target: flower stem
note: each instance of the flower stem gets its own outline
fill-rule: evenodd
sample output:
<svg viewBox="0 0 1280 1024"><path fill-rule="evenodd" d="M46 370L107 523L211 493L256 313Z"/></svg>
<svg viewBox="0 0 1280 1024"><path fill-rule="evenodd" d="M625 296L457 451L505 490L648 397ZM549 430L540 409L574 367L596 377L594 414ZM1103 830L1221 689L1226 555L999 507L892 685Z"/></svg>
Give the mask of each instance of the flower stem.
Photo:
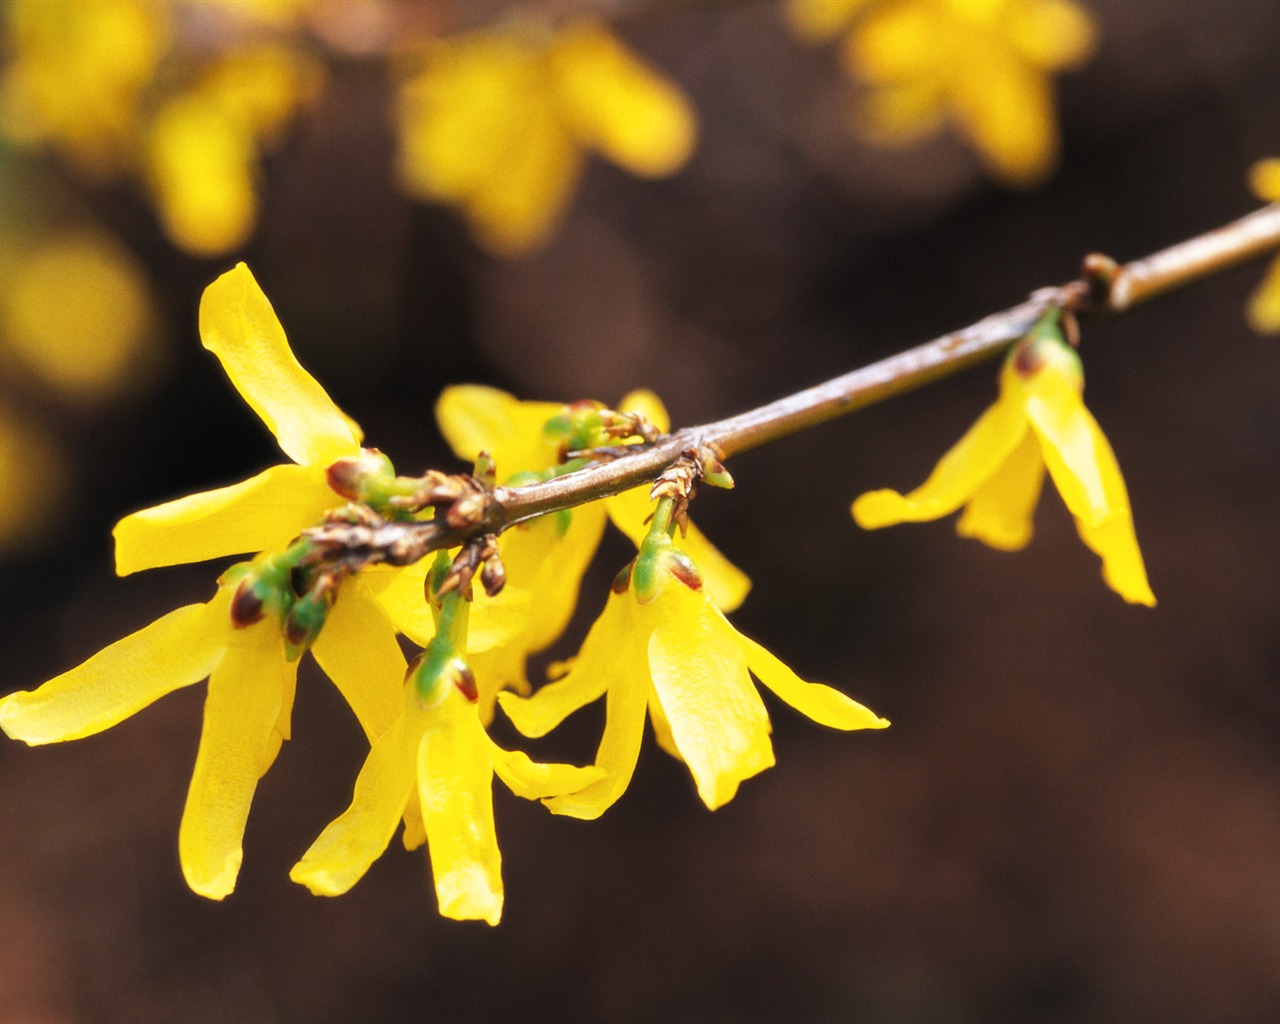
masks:
<svg viewBox="0 0 1280 1024"><path fill-rule="evenodd" d="M378 546L397 544L401 560L409 549L419 558L433 550L455 546L475 534L498 533L527 519L602 498L650 482L689 449L718 451L723 459L763 446L948 375L996 355L1028 332L1052 307L1066 309L1082 319L1118 315L1153 298L1275 251L1280 245L1280 204L1272 204L1233 222L1123 266L1095 253L1085 258L1082 278L1036 291L1029 299L969 326L812 387L720 421L676 430L651 445L637 446L611 461L592 464L563 475L517 487L497 487L482 521L463 528L449 528L439 522L387 523L372 546L375 561Z"/></svg>

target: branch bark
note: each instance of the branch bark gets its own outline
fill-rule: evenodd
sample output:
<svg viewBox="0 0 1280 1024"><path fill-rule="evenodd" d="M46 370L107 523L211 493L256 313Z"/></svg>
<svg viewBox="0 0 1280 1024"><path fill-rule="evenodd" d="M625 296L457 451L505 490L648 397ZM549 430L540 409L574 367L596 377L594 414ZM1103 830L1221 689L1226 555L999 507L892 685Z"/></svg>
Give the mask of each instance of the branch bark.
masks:
<svg viewBox="0 0 1280 1024"><path fill-rule="evenodd" d="M720 421L676 430L652 445L637 446L622 456L546 481L513 488L497 486L481 517L465 527L449 527L444 522L389 523L344 541L363 561L408 564L435 550L456 546L474 537L498 533L530 518L616 494L652 481L687 450L711 450L726 459L847 414L991 358L1024 335L1047 310L1060 306L1083 320L1121 314L1156 297L1280 249L1280 204L1272 204L1233 222L1123 266L1097 253L1085 258L1082 278L1036 291L1029 299L969 326L815 386ZM326 528L307 532L317 538Z"/></svg>

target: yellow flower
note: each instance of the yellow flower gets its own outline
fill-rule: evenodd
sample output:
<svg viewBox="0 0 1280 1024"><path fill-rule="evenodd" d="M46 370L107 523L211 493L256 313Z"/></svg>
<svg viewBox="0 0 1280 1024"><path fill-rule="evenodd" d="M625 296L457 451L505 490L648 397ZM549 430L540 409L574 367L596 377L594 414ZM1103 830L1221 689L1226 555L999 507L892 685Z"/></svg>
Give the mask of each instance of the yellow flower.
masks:
<svg viewBox="0 0 1280 1024"><path fill-rule="evenodd" d="M733 798L741 781L774 764L768 713L748 674L752 673L777 696L813 720L838 729L884 728L889 723L838 691L824 685L806 682L767 650L734 629L714 603L685 555L675 572L665 564L658 567L656 594L639 595L635 569L615 583L612 595L565 676L526 698L503 692L498 701L522 734L541 737L575 710L605 695L607 720L595 762L605 777L580 791L544 800L553 812L581 818L597 818L626 790L638 757L647 709L661 746L688 765L703 803L714 810Z"/></svg>
<svg viewBox="0 0 1280 1024"><path fill-rule="evenodd" d="M1259 332L1268 333L1280 332L1280 260L1276 260L1272 264L1262 283L1251 297L1248 309L1248 318L1252 327ZM1261 199L1267 202L1280 202L1280 158L1270 158L1256 162L1250 170L1250 182L1253 192Z"/></svg>
<svg viewBox="0 0 1280 1024"><path fill-rule="evenodd" d="M409 192L425 199L460 206L482 244L500 254L512 255L535 247L549 236L581 172L584 151L593 149L620 166L645 177L667 176L682 167L692 148L696 130L694 115L681 90L639 59L597 21L583 20L555 30L536 22L515 21L435 44L428 50L425 70L404 84L399 102L400 178Z"/></svg>
<svg viewBox="0 0 1280 1024"><path fill-rule="evenodd" d="M1104 580L1130 603L1155 604L1136 539L1127 492L1112 449L1083 402L1083 376L1078 355L1058 336L1056 324L1048 317L1011 351L1000 376L1000 398L943 458L922 486L905 496L888 489L863 494L852 505L853 516L863 528L874 529L903 522L934 520L965 506L956 531L1002 550L1018 550L1030 540L1034 513L1046 467L1074 519L1083 542L1101 558Z"/></svg>
<svg viewBox="0 0 1280 1024"><path fill-rule="evenodd" d="M502 913L503 891L492 804L493 775L497 774L518 796L536 799L583 788L600 776L596 769L534 762L521 752L502 749L489 738L481 723L470 671L459 651L465 644L468 603L455 593L446 598L457 621L452 625L442 618L436 635L405 680L403 705L397 719L375 740L356 782L351 806L322 832L289 875L318 895L339 895L349 890L385 850L402 819L405 823L404 844L409 850L427 841L440 913L453 919L480 919L496 926Z"/></svg>
<svg viewBox="0 0 1280 1024"><path fill-rule="evenodd" d="M202 344L219 358L231 382L268 427L292 463L274 466L241 483L180 498L124 517L114 529L117 573L124 575L145 569L253 552L283 549L301 530L315 524L326 510L345 503L327 484L326 468L336 461L361 455L362 430L334 404L319 383L297 363L273 309L243 262L214 281L202 296L199 319Z"/></svg>
<svg viewBox="0 0 1280 1024"><path fill-rule="evenodd" d="M169 43L168 6L134 0L13 0L5 6L12 58L0 79L0 129L21 144L50 144L86 172L106 176L126 164L142 115L142 95Z"/></svg>
<svg viewBox="0 0 1280 1024"><path fill-rule="evenodd" d="M858 125L869 138L888 144L908 143L931 133L949 121L966 136L994 175L1012 185L1030 185L1043 178L1055 164L1059 147L1051 74L1081 64L1093 50L1094 28L1086 12L1070 0L885 0L872 4L844 0L832 6L823 0L793 0L790 17L799 34L817 39L833 34L841 14L847 19L866 11L853 25L845 42L844 59L849 72L870 87L858 110Z"/></svg>
<svg viewBox="0 0 1280 1024"><path fill-rule="evenodd" d="M234 384L297 463L275 467L241 484L173 501L126 517L115 529L120 573L256 550L266 551L251 565L234 568L211 603L179 608L35 690L15 693L0 701L0 725L10 736L33 744L77 739L110 727L172 690L209 678L202 736L180 830L180 858L189 886L200 895L220 899L233 889L241 858L241 840L254 789L288 735L297 665L285 646L290 607L272 606L270 617L237 602L248 576L273 571L289 582L289 569L273 554L330 507L344 503L324 482L327 463L359 452L360 431L297 363L270 306L243 263L206 289L200 316L204 344L219 356ZM399 711L395 683L404 663L392 625L364 579L348 579L310 649L349 703L370 739L385 730Z"/></svg>
<svg viewBox="0 0 1280 1024"><path fill-rule="evenodd" d="M498 691L508 687L525 694L530 689L524 668L528 657L550 646L563 632L575 608L581 579L599 544L607 516L639 546L652 505L645 486L601 502L593 502L518 525L498 538L509 585L495 598L478 598L472 611L467 656L478 682L482 720L490 721ZM520 400L502 390L476 385L447 387L437 403L437 417L445 437L459 457L472 462L481 451L488 451L504 481L516 483L545 475L561 467L561 447L570 439L572 449L609 442L592 434L589 424L599 405L586 401L574 405ZM380 595L397 627L424 647L434 630L421 597L427 567L424 561L401 572ZM683 544L701 566L710 592L719 607L729 612L741 604L750 586L750 580L691 525ZM618 403L617 411L639 413L663 432L670 427L666 410L652 392L635 391Z"/></svg>

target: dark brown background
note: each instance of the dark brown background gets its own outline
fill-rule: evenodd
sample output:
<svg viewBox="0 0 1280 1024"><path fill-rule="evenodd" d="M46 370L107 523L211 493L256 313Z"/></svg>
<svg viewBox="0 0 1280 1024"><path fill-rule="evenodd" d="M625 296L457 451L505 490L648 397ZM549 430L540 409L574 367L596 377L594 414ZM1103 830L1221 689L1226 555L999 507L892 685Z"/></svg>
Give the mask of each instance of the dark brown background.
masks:
<svg viewBox="0 0 1280 1024"><path fill-rule="evenodd" d="M806 675L836 683L895 721L885 734L830 734L771 700L779 763L713 816L698 803L686 773L648 742L632 789L600 823L561 820L502 791L496 798L508 899L499 929L438 918L423 857L394 847L346 898L318 900L287 880L287 868L348 799L363 741L329 684L308 668L300 682L293 740L258 791L238 892L219 905L189 894L176 864L176 831L199 729L201 687L173 695L100 738L40 750L0 744L0 1020L17 1022L694 1021L1268 1021L1280 1014L1280 584L1280 340L1252 336L1241 316L1257 267L1212 280L1084 335L1089 400L1125 470L1159 609L1130 608L1106 589L1056 495L1046 495L1030 549L1008 556L956 538L948 522L863 534L848 520L848 500L868 487L914 485L995 394L987 367L734 461L737 492L701 497L695 517L757 583L735 621ZM806 49L785 35L773 4L660 4L632 10L620 31L692 92L703 122L702 144L684 174L653 185L593 161L559 237L538 256L506 263L479 254L450 213L410 204L390 187L385 80L353 60L337 70L327 95L266 168L267 200L260 232L246 253L303 360L403 469L452 464L431 422L431 403L446 382L487 381L536 398L616 397L639 384L658 390L680 424L718 418L970 322L1074 273L1086 250L1133 258L1248 211L1245 167L1280 150L1280 8L1269 0L1143 3L1096 3L1102 47L1085 70L1060 81L1065 163L1043 189L1019 195L992 186L953 140L894 155L860 147L840 127L848 91L831 50ZM121 514L168 497L243 478L279 455L195 339L198 291L231 261L194 262L164 244L137 195L125 186L88 194L97 211L148 263L177 343L168 380L127 407L58 422L76 455L81 490L55 547L3 567L3 689L30 687L173 606L208 594L209 566L113 578L108 529ZM600 720L595 711L536 752L589 757ZM584 595L578 638L627 548L613 541Z"/></svg>

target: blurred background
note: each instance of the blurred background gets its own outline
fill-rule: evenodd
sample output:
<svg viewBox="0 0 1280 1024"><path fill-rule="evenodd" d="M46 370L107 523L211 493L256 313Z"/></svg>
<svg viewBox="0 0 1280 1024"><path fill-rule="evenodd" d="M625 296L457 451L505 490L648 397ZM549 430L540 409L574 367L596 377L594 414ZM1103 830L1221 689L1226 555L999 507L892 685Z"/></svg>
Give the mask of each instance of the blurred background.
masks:
<svg viewBox="0 0 1280 1024"><path fill-rule="evenodd" d="M533 399L616 398L640 385L660 393L678 425L712 421L931 338L1073 276L1087 250L1131 260L1249 211L1248 167L1280 152L1280 7L1271 0L1051 3L982 4L697 2L51 2L0 2L0 494L2 691L32 687L175 606L208 598L218 565L114 577L109 530L123 513L238 479L280 460L272 440L198 344L195 315L202 287L239 258L250 263L304 363L404 471L456 466L431 418L446 383L487 382ZM1010 556L958 539L947 521L863 534L849 520L848 502L864 489L914 486L995 395L995 366L983 367L733 461L736 492L703 492L694 518L756 582L735 623L808 677L837 685L894 721L885 733L827 733L770 698L778 763L711 816L684 771L647 740L631 790L599 823L570 821L496 791L508 902L498 929L438 917L424 855L392 847L347 897L319 900L287 880L288 867L347 802L365 748L358 726L310 663L300 677L292 741L258 789L238 891L218 905L187 892L176 860L177 828L198 736L203 686L173 694L102 736L41 749L0 743L0 1020L17 1022L688 1021L1265 1021L1280 1013L1280 479L1280 339L1250 332L1244 310L1265 269L1254 265L1084 332L1088 400L1123 465L1158 609L1132 608L1107 589L1059 499L1046 491L1030 548ZM550 51L631 84L564 112L533 71ZM574 651L629 548L615 536L601 552L559 656ZM589 760L602 722L598 707L530 751ZM559 43L591 16L574 56ZM512 95L540 104L531 115L501 106Z"/></svg>

